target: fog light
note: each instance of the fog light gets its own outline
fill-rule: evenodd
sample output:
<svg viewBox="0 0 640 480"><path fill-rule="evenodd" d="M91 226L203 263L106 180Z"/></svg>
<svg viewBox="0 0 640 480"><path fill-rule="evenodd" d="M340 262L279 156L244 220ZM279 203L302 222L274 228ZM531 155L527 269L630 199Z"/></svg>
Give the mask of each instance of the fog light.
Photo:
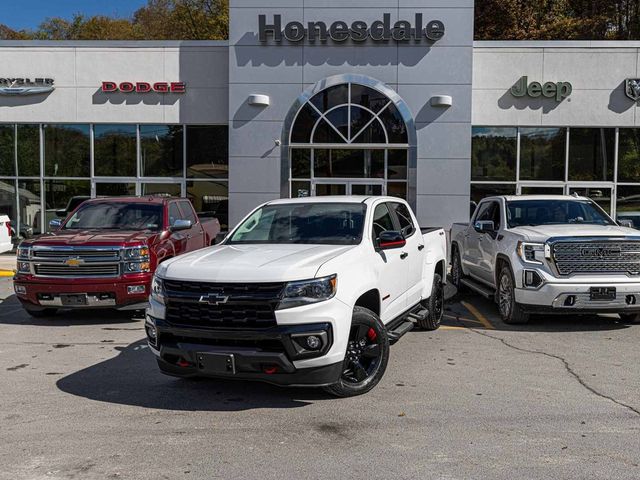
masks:
<svg viewBox="0 0 640 480"><path fill-rule="evenodd" d="M147 330L147 334L149 338L155 341L157 338L157 332L155 327L151 325L148 325L146 326Z"/></svg>
<svg viewBox="0 0 640 480"><path fill-rule="evenodd" d="M17 294L27 294L26 287L22 285L15 285L14 289Z"/></svg>
<svg viewBox="0 0 640 480"><path fill-rule="evenodd" d="M524 270L524 287L536 288L541 285L543 281L540 275L536 271L528 270Z"/></svg>
<svg viewBox="0 0 640 480"><path fill-rule="evenodd" d="M635 295L626 295L626 301L627 305L635 305L636 303L636 299Z"/></svg>
<svg viewBox="0 0 640 480"><path fill-rule="evenodd" d="M564 305L569 307L574 306L576 302L576 297L573 295L569 295L565 300Z"/></svg>
<svg viewBox="0 0 640 480"><path fill-rule="evenodd" d="M321 347L321 342L320 338L314 335L313 335L306 337L306 343L307 347L311 350L316 350Z"/></svg>
<svg viewBox="0 0 640 480"><path fill-rule="evenodd" d="M127 293L130 294L144 294L146 289L144 285L132 285L127 287Z"/></svg>

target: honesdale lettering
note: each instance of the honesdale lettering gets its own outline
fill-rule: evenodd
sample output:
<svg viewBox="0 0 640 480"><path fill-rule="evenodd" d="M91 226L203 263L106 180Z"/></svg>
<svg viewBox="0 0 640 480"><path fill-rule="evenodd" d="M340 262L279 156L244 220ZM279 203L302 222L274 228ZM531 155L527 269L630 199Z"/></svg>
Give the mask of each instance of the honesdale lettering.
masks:
<svg viewBox="0 0 640 480"><path fill-rule="evenodd" d="M437 20L430 21L424 28L423 15L417 12L414 17L414 24L406 20L400 20L391 25L391 13L384 13L381 20L376 20L369 26L365 21L355 20L349 25L346 21L339 20L329 24L322 21L313 21L307 22L306 27L302 22L292 21L283 26L281 15L275 14L271 22L267 24L267 15L258 15L259 41L265 43L271 39L279 44L284 40L295 43L307 39L311 42L317 41L324 43L330 40L339 43L349 40L356 42L363 42L369 39L376 41L408 41L412 40L418 42L425 38L434 42L440 40L445 34L444 22Z"/></svg>

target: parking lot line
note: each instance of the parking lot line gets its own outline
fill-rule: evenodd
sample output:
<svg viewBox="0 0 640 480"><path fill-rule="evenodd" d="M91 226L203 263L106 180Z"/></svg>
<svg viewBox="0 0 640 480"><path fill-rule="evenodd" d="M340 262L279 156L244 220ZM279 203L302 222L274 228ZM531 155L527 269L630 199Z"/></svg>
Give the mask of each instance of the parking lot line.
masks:
<svg viewBox="0 0 640 480"><path fill-rule="evenodd" d="M480 321L464 317L452 315L444 314L443 316L446 318L458 321L471 322L469 323L483 324Z"/></svg>
<svg viewBox="0 0 640 480"><path fill-rule="evenodd" d="M492 324L477 308L470 304L466 302L460 302L486 329L496 329Z"/></svg>
<svg viewBox="0 0 640 480"><path fill-rule="evenodd" d="M456 326L440 326L439 329L442 330L467 330L467 328L466 327Z"/></svg>

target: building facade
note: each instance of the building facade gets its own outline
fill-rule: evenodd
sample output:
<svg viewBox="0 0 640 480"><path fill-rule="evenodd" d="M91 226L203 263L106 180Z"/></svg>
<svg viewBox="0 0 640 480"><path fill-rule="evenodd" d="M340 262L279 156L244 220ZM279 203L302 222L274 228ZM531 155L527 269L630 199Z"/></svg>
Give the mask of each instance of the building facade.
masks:
<svg viewBox="0 0 640 480"><path fill-rule="evenodd" d="M349 0L275 0L267 6L256 0L230 1L230 39L223 42L0 42L0 213L8 213L23 235L40 233L73 196L168 194L189 197L199 212L220 217L222 225L232 226L257 204L274 198L342 194L392 194L409 200L423 225L445 225L469 219L470 201L495 193L581 193L589 196L614 215L632 218L640 208L640 139L636 115L640 91L639 42L473 42L473 0L375 0L366 4Z"/></svg>

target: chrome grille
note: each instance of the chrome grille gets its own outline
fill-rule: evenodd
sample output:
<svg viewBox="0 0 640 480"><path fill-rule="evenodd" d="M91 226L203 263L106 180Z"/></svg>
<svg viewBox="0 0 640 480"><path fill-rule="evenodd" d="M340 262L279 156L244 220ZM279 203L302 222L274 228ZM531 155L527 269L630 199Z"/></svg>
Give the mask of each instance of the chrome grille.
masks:
<svg viewBox="0 0 640 480"><path fill-rule="evenodd" d="M119 265L85 265L73 267L62 264L40 264L35 266L35 271L36 275L46 276L67 277L84 277L107 276L118 276L119 272Z"/></svg>
<svg viewBox="0 0 640 480"><path fill-rule="evenodd" d="M105 247L39 246L32 249L30 258L32 273L38 276L71 278L102 277L117 277L120 273L121 247Z"/></svg>
<svg viewBox="0 0 640 480"><path fill-rule="evenodd" d="M32 256L37 259L44 258L61 258L65 259L70 257L74 258L87 259L114 260L119 260L120 256L120 251L116 249L81 249L73 248L67 249L39 248L33 250Z"/></svg>
<svg viewBox="0 0 640 480"><path fill-rule="evenodd" d="M611 273L615 273L636 275L640 274L640 241L561 241L553 244L553 256L556 267L561 275Z"/></svg>

